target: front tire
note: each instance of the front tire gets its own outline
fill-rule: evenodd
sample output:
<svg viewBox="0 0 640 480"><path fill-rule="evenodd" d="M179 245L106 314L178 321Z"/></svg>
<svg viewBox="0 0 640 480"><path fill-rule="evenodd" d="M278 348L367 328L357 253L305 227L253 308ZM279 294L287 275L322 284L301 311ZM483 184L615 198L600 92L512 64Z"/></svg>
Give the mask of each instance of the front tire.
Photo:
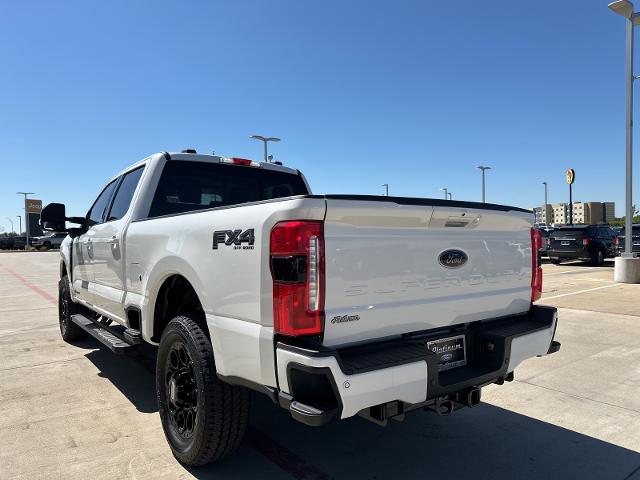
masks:
<svg viewBox="0 0 640 480"><path fill-rule="evenodd" d="M184 464L198 466L221 460L238 448L245 433L249 414L249 391L245 388L226 384L217 378L211 342L197 323L189 317L181 315L172 319L163 332L158 351L156 371L156 389L159 412L165 435L175 457Z"/></svg>
<svg viewBox="0 0 640 480"><path fill-rule="evenodd" d="M65 274L59 282L58 308L59 312L59 325L62 338L67 342L71 342L83 338L86 334L84 330L83 330L71 320L71 316L77 312L76 304L71 300L70 291L69 278Z"/></svg>
<svg viewBox="0 0 640 480"><path fill-rule="evenodd" d="M557 258L551 258L551 263L557 265L559 265L561 263L561 259Z"/></svg>

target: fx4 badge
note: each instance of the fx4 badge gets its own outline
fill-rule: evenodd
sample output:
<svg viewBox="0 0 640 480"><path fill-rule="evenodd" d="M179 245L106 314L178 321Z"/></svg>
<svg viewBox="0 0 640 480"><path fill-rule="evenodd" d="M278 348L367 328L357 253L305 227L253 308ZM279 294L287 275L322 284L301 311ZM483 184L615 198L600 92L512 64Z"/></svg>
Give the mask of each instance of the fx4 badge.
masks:
<svg viewBox="0 0 640 480"><path fill-rule="evenodd" d="M241 229L231 230L226 230L214 231L213 236L213 249L218 249L218 245L233 246L233 250L253 250L255 241L254 228L243 231Z"/></svg>

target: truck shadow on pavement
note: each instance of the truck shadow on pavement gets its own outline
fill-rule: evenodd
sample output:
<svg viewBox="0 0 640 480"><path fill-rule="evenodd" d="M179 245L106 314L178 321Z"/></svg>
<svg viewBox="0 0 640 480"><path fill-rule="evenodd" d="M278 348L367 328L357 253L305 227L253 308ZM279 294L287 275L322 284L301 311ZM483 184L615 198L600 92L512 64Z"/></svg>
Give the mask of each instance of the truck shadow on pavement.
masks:
<svg viewBox="0 0 640 480"><path fill-rule="evenodd" d="M97 350L93 350L85 355L87 359L93 363L99 371L99 376L108 379L135 407L140 413L153 413L158 411L155 394L155 351L154 347L144 345L142 350L126 355L115 355L101 344ZM93 348L99 344L95 341Z"/></svg>
<svg viewBox="0 0 640 480"><path fill-rule="evenodd" d="M307 427L294 421L289 414L272 403L265 397L257 393L252 395L252 414L246 438L238 452L221 463L200 468L184 467L191 474L199 479L230 478L262 478L327 479L331 478L372 479L454 478L459 479L503 478L536 479L544 478L623 479L640 478L640 454L636 452L560 427L484 403L473 409L463 409L448 417L420 411L410 413L404 422L392 422L384 429L359 418L336 422L320 428ZM151 348L126 356L116 357L104 347L87 354L87 358L100 370L99 375L110 380L140 412L151 413L157 411L155 395L155 349ZM516 383L502 388L518 388Z"/></svg>

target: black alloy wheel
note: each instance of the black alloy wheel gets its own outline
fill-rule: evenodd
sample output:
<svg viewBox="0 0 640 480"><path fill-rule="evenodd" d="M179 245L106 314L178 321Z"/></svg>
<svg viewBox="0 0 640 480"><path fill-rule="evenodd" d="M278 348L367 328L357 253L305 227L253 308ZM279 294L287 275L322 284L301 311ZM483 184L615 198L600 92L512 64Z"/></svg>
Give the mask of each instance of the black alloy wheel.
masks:
<svg viewBox="0 0 640 480"><path fill-rule="evenodd" d="M198 388L192 359L184 343L177 341L171 347L169 354L166 358L165 393L168 403L168 411L170 419L176 432L184 439L190 438L193 434L198 412Z"/></svg>
<svg viewBox="0 0 640 480"><path fill-rule="evenodd" d="M217 377L212 344L204 325L197 313L192 315L178 315L169 322L163 331L158 350L156 369L156 390L160 419L168 442L175 457L184 464L197 466L221 460L235 451L242 441L249 417L249 393L246 388L225 383Z"/></svg>
<svg viewBox="0 0 640 480"><path fill-rule="evenodd" d="M59 282L58 306L59 320L59 326L62 338L66 341L69 342L83 338L85 336L85 332L77 325L72 321L71 316L75 314L77 309L76 305L71 298L70 291L69 280L66 274Z"/></svg>

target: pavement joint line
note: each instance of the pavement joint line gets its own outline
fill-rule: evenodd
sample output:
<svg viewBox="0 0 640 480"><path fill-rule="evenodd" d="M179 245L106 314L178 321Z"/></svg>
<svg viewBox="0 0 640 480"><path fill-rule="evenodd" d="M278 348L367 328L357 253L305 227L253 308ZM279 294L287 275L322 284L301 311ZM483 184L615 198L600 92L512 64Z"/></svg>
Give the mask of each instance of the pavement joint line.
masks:
<svg viewBox="0 0 640 480"><path fill-rule="evenodd" d="M621 346L636 347L637 345L624 344L618 343L602 343L598 345L601 345L606 348L597 352L587 354L574 359L563 364L552 368L548 368L543 371L539 373L534 374L523 379L515 379L523 383L528 383L534 385L534 381L542 377L547 374L567 367L593 357L596 355L612 348L616 348Z"/></svg>
<svg viewBox="0 0 640 480"><path fill-rule="evenodd" d="M6 372L24 368L32 368L59 363L65 363L75 361L81 359L85 357L85 355L81 355L81 356L70 358L55 360L47 362L40 363L27 365L22 365L6 368L0 369L0 372Z"/></svg>
<svg viewBox="0 0 640 480"><path fill-rule="evenodd" d="M619 313L610 312L606 312L590 310L579 309L568 307L558 307L559 309L573 312L582 313L587 313L587 314L596 312L597 313L604 313L609 315L613 315L617 316L626 317L637 320L640 316L640 315L634 315Z"/></svg>
<svg viewBox="0 0 640 480"><path fill-rule="evenodd" d="M638 467L633 470L630 474L626 476L623 480L627 480L631 479L634 475L640 471L640 464Z"/></svg>
<svg viewBox="0 0 640 480"><path fill-rule="evenodd" d="M0 313L5 313L24 312L28 312L42 310L47 310L51 308L51 306L49 305L43 305L45 306L40 306L27 308L5 309L0 309Z"/></svg>
<svg viewBox="0 0 640 480"><path fill-rule="evenodd" d="M113 410L128 405L133 406L131 402L126 398L120 403L115 403L105 407L105 406L83 410L79 412L67 413L59 415L54 415L34 420L26 420L16 423L12 423L4 425L0 425L0 430L15 428L25 424L32 425L43 423L45 422L58 420L84 414L88 414ZM146 415L147 413L135 411Z"/></svg>
<svg viewBox="0 0 640 480"><path fill-rule="evenodd" d="M515 379L516 382L522 383L554 392L559 393L590 402L608 406L619 409L634 413L640 415L640 411L630 408L626 407L587 397L567 392L553 388L540 385L523 380L519 380Z"/></svg>
<svg viewBox="0 0 640 480"><path fill-rule="evenodd" d="M35 285L29 281L24 277L10 268L0 262L0 267L12 275L17 279L23 284L41 296L41 297L54 304L57 304L57 299L39 287Z"/></svg>
<svg viewBox="0 0 640 480"><path fill-rule="evenodd" d="M30 332L36 330L40 330L40 329L44 330L48 328L56 327L60 326L58 322L50 324L45 324L38 326L23 329L13 330L6 330L4 331L0 330L0 338L13 335L19 334L25 332Z"/></svg>
<svg viewBox="0 0 640 480"><path fill-rule="evenodd" d="M618 283L614 283L608 285L596 287L575 292L568 293L547 297L542 297L541 300L546 300L563 297L567 296L580 294L602 289L604 289L621 285Z"/></svg>
<svg viewBox="0 0 640 480"><path fill-rule="evenodd" d="M247 429L247 442L252 448L292 477L298 480L310 479L321 480L327 480L332 477L310 463L303 458L286 447L269 435L250 425Z"/></svg>
<svg viewBox="0 0 640 480"><path fill-rule="evenodd" d="M544 277L573 273L577 274L591 270L601 267L587 267L582 270L578 271L574 270L565 270L558 272L544 273L543 276Z"/></svg>

